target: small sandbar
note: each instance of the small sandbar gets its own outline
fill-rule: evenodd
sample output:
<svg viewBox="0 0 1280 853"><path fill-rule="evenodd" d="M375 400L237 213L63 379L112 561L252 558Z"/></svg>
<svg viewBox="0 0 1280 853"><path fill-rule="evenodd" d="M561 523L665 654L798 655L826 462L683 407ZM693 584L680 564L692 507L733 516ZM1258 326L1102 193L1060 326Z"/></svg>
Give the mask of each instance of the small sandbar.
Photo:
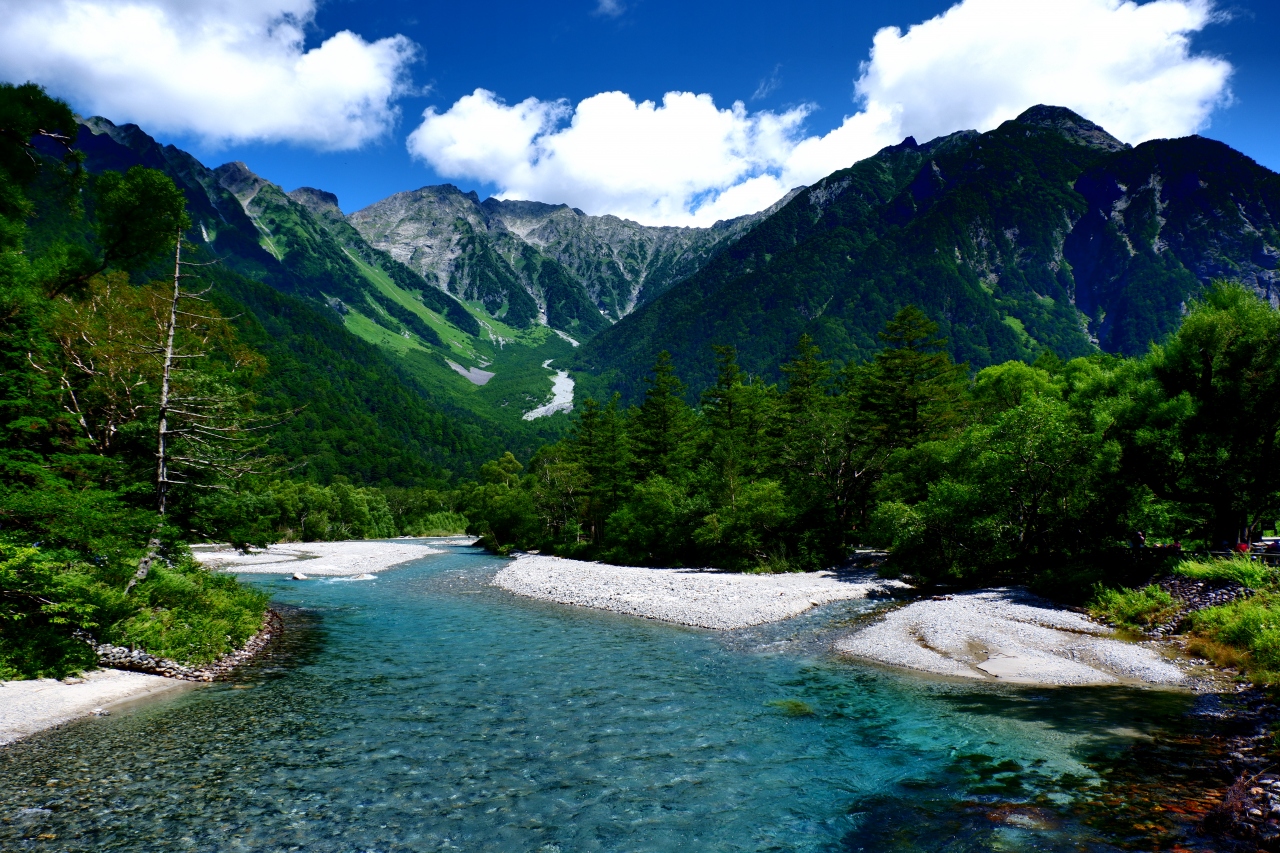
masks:
<svg viewBox="0 0 1280 853"><path fill-rule="evenodd" d="M993 589L918 601L888 613L880 620L835 643L838 652L884 664L941 675L1015 683L1065 686L1140 683L1168 686L1186 686L1190 680L1185 672L1153 648L1111 638L1109 629L1083 615L1057 607L1026 592L1014 589Z"/></svg>
<svg viewBox="0 0 1280 853"><path fill-rule="evenodd" d="M210 568L242 574L304 574L308 576L356 576L375 573L403 563L443 552L439 547L432 547L442 541L438 540L356 540L330 542L284 543L242 553L228 546L193 546L192 551L197 560ZM456 541L468 544L473 540L468 537Z"/></svg>
<svg viewBox="0 0 1280 853"><path fill-rule="evenodd" d="M155 675L115 670L100 670L87 673L82 677L62 681L47 679L0 682L0 745L4 745L42 730L105 710L122 702L166 691L191 687L191 683Z"/></svg>
<svg viewBox="0 0 1280 853"><path fill-rule="evenodd" d="M700 628L728 630L787 619L816 606L842 600L866 598L871 592L906 586L899 581L885 581L869 573L740 574L716 570L628 567L534 555L521 555L494 577L492 584L511 592L542 600L616 612Z"/></svg>

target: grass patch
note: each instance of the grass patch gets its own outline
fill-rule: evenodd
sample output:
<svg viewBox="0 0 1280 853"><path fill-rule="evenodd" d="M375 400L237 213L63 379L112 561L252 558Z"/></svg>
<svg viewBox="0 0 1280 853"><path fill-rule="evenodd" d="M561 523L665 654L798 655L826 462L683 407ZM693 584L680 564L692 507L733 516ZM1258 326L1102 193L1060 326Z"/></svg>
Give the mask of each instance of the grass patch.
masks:
<svg viewBox="0 0 1280 853"><path fill-rule="evenodd" d="M1232 648L1240 656L1231 665L1244 669L1256 682L1273 683L1280 675L1280 593L1267 591L1248 598L1199 611L1191 615L1189 620L1191 629L1201 641L1205 656L1215 661L1227 659Z"/></svg>
<svg viewBox="0 0 1280 853"><path fill-rule="evenodd" d="M115 644L139 647L151 654L189 664L206 664L241 646L261 628L269 596L238 582L234 575L213 573L188 558L178 560L173 567L160 565L154 568L136 593L138 612L102 630L99 640Z"/></svg>
<svg viewBox="0 0 1280 853"><path fill-rule="evenodd" d="M1224 580L1232 580L1252 589L1261 589L1275 586L1280 576L1276 569L1269 567L1262 562L1253 560L1246 556L1239 557L1184 561L1174 567L1175 574L1203 581Z"/></svg>
<svg viewBox="0 0 1280 853"><path fill-rule="evenodd" d="M1145 631L1172 618L1180 608L1180 602L1158 586L1151 585L1141 589L1126 589L1098 588L1088 610L1094 617L1135 630Z"/></svg>

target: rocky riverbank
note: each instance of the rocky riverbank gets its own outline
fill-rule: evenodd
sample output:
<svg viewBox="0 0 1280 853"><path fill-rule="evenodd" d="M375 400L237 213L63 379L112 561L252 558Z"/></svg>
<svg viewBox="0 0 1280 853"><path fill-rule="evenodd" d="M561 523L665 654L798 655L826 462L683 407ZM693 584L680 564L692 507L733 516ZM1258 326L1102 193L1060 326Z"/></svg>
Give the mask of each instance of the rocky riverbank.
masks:
<svg viewBox="0 0 1280 853"><path fill-rule="evenodd" d="M452 537L448 538L383 540L354 540L331 542L283 543L242 553L227 545L195 545L191 550L196 559L209 568L240 574L299 574L308 577L356 576L378 572L422 557L441 553L440 544L468 544L474 541L474 537Z"/></svg>
<svg viewBox="0 0 1280 853"><path fill-rule="evenodd" d="M842 654L883 664L946 676L1039 685L1092 685L1132 683L1185 687L1191 684L1186 668L1166 658L1157 643L1131 643L1113 638L1105 626L1081 614L1056 606L1021 589L990 589L916 600L837 641L834 648Z"/></svg>
<svg viewBox="0 0 1280 853"><path fill-rule="evenodd" d="M43 730L83 717L106 714L113 705L172 690L186 684L207 683L226 676L256 657L283 633L283 621L276 611L268 610L261 629L241 647L204 666L192 667L125 647L93 643L101 669L63 680L39 679L0 683L0 746Z"/></svg>
<svg viewBox="0 0 1280 853"><path fill-rule="evenodd" d="M94 644L100 667L145 673L194 682L210 682L229 673L238 667L250 661L283 632L283 621L276 611L268 609L262 628L239 649L233 651L204 666L190 667L169 659L156 657L136 649L106 644Z"/></svg>

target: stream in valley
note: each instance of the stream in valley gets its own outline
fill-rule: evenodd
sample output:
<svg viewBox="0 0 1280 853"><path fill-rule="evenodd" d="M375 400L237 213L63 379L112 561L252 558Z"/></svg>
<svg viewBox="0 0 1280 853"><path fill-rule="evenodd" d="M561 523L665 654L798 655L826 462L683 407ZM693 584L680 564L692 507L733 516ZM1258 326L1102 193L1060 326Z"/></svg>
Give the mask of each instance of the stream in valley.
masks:
<svg viewBox="0 0 1280 853"><path fill-rule="evenodd" d="M1077 804L1105 790L1101 767L1178 719L1194 699L1185 693L1126 689L1028 689L930 679L842 660L829 653L832 634L868 616L873 603L853 602L821 607L788 622L723 634L523 599L486 585L502 561L475 548L453 546L367 581L249 579L274 594L287 616L287 634L268 656L230 681L154 700L39 735L0 750L0 849L7 851L307 851L313 853L432 851L838 851L1119 850Z"/></svg>

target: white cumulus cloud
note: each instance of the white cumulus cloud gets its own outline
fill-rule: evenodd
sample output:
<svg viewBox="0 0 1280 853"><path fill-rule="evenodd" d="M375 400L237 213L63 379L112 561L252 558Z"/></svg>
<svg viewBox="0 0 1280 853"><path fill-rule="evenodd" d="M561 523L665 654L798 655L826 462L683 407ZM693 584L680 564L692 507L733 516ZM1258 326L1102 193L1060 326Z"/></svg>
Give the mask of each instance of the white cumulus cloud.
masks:
<svg viewBox="0 0 1280 853"><path fill-rule="evenodd" d="M407 67L416 55L416 46L402 35L370 42L349 31L341 31L310 50L304 49L305 28L314 17L317 0L0 0L0 77L15 82L36 81L86 111L141 124L148 130L195 134L208 142L285 141L329 150L350 149L387 134L399 115L393 101L408 90Z"/></svg>
<svg viewBox="0 0 1280 853"><path fill-rule="evenodd" d="M1231 66L1223 59L1192 54L1189 38L1215 20L1211 0L1155 0L1142 4L1121 0L963 0L940 15L902 31L892 26L878 31L854 87L861 107L826 135L805 135L803 123L814 107L806 105L784 112L749 112L741 102L718 108L710 96L670 91L659 105L615 91L592 96L575 105L531 98L514 105L481 88L444 111L430 108L408 140L409 150L445 177L477 179L497 186L501 197L569 203L593 213L612 213L646 223L698 225L762 209L797 184L809 184L911 134L921 141L962 129L988 130L1038 103L1069 107L1129 142L1189 134L1205 127L1213 110L1228 100Z"/></svg>

